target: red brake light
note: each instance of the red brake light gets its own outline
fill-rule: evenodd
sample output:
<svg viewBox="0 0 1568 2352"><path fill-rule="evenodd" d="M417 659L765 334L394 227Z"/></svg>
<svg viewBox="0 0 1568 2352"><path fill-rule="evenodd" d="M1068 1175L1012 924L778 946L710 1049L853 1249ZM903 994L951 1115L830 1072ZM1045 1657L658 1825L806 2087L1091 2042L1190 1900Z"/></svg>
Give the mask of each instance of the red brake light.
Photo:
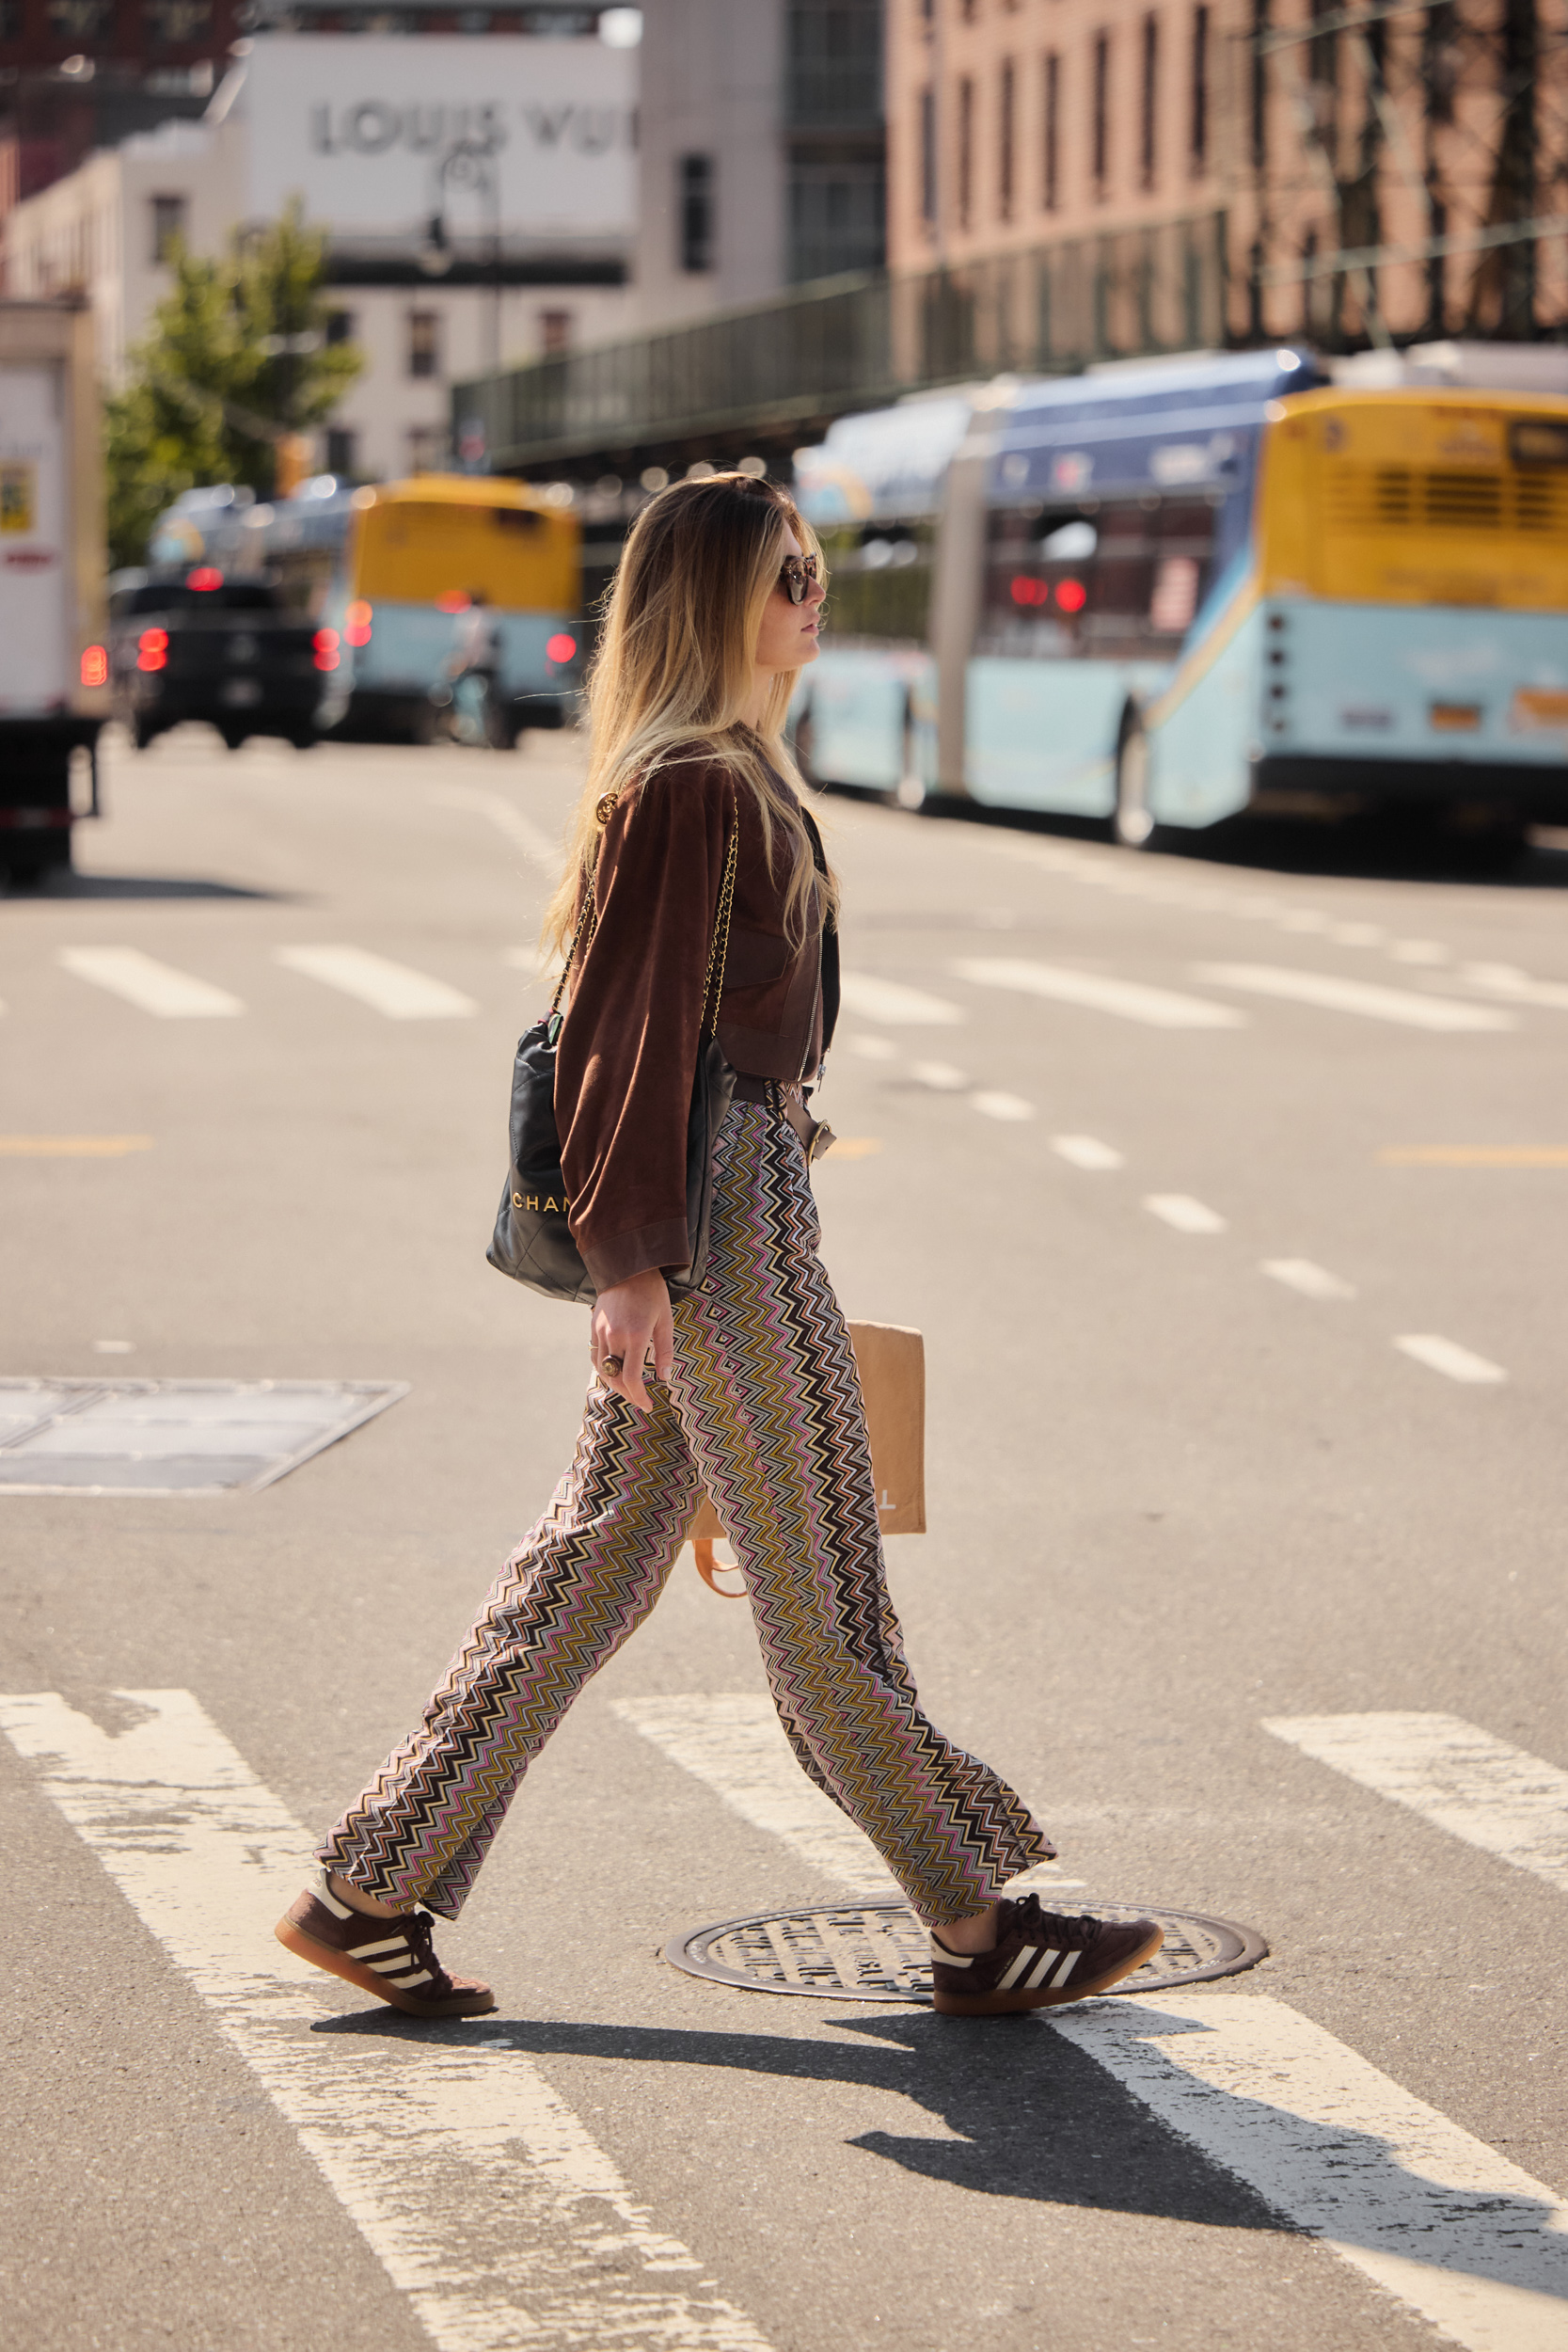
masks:
<svg viewBox="0 0 1568 2352"><path fill-rule="evenodd" d="M437 610L445 613L453 614L468 610L470 599L467 593L452 591L441 594L435 599Z"/></svg>
<svg viewBox="0 0 1568 2352"><path fill-rule="evenodd" d="M324 628L317 630L314 636L314 666L320 671L334 671L340 664L340 638L338 630Z"/></svg>
<svg viewBox="0 0 1568 2352"><path fill-rule="evenodd" d="M1048 584L1025 575L1015 576L1010 584L1010 593L1014 603L1023 607L1043 605L1049 601L1050 592Z"/></svg>
<svg viewBox="0 0 1568 2352"><path fill-rule="evenodd" d="M137 668L144 672L157 672L166 666L168 640L168 633L165 629L154 628L141 631L138 641Z"/></svg>
<svg viewBox="0 0 1568 2352"><path fill-rule="evenodd" d="M356 600L350 602L346 609L343 636L351 646L361 646L369 643L372 637L372 609L369 601Z"/></svg>
<svg viewBox="0 0 1568 2352"><path fill-rule="evenodd" d="M186 587L200 592L214 591L222 586L224 576L221 570L212 566L198 566L187 573Z"/></svg>
<svg viewBox="0 0 1568 2352"><path fill-rule="evenodd" d="M91 645L83 650L80 665L80 677L83 688L101 688L108 682L109 667L107 652L103 645Z"/></svg>
<svg viewBox="0 0 1568 2352"><path fill-rule="evenodd" d="M1055 593L1057 604L1062 611L1069 613L1077 613L1083 610L1086 601L1086 590L1083 582L1075 579L1066 577L1057 583Z"/></svg>
<svg viewBox="0 0 1568 2352"><path fill-rule="evenodd" d="M567 632L557 632L546 642L546 652L551 663L563 664L573 660L577 652L577 641Z"/></svg>

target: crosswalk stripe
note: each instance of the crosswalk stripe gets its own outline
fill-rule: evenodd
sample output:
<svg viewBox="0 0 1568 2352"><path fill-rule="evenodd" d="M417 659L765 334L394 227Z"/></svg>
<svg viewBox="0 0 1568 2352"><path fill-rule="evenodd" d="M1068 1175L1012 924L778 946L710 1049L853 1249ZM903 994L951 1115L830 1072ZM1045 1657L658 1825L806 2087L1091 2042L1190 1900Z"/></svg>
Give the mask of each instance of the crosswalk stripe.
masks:
<svg viewBox="0 0 1568 2352"><path fill-rule="evenodd" d="M1513 1015L1492 1008L1303 969L1247 963L1203 963L1193 966L1193 977L1205 983L1428 1031L1450 1033L1511 1030L1517 1025Z"/></svg>
<svg viewBox="0 0 1568 2352"><path fill-rule="evenodd" d="M1035 1106L1025 1099L1006 1091L994 1089L978 1089L970 1097L971 1106L982 1115L1004 1123L1027 1123L1036 1117Z"/></svg>
<svg viewBox="0 0 1568 2352"><path fill-rule="evenodd" d="M612 1700L613 1712L673 1761L709 1788L733 1813L778 1838L817 1872L854 1892L886 1892L893 1883L878 1851L829 1797L805 1776L789 1746L768 1696L752 1692L651 1695ZM1084 1882L1067 1879L1056 1865L1042 1865L1023 1875L1028 1886L1075 1888Z"/></svg>
<svg viewBox="0 0 1568 2352"><path fill-rule="evenodd" d="M1263 1720L1269 1733L1375 1793L1409 1808L1435 1826L1568 1894L1568 1772L1494 1736L1472 1723L1447 1713L1387 1712Z"/></svg>
<svg viewBox="0 0 1568 2352"><path fill-rule="evenodd" d="M555 879L559 879L566 865L563 842L553 838L501 794L475 787L453 785L433 788L428 797L433 803L467 808L484 816L533 862Z"/></svg>
<svg viewBox="0 0 1568 2352"><path fill-rule="evenodd" d="M1247 1017L1234 1008L1151 985L1018 959L958 959L949 966L955 977L975 984L1092 1009L1161 1029L1234 1029L1245 1025Z"/></svg>
<svg viewBox="0 0 1568 2352"><path fill-rule="evenodd" d="M307 1834L185 1691L118 1692L143 1715L132 1728L112 1736L52 1693L0 1695L0 1727L39 1772L43 1788L199 1994L214 2025L247 2061L441 2352L494 2352L524 2342L549 2348L623 2344L655 2352L768 2352L765 2338L680 2241L660 2231L534 2063L483 2022L443 2028L439 2038L320 2036L324 2002L310 1973L273 1942L272 1922L300 1886Z"/></svg>
<svg viewBox="0 0 1568 2352"><path fill-rule="evenodd" d="M473 1000L445 983L417 970L354 946L290 946L274 950L276 962L349 995L388 1018L401 1021L468 1017L480 1009Z"/></svg>
<svg viewBox="0 0 1568 2352"><path fill-rule="evenodd" d="M841 978L841 1001L846 1009L861 1017L894 1026L949 1026L960 1025L965 1018L960 1008L954 1003L877 975L846 970Z"/></svg>
<svg viewBox="0 0 1568 2352"><path fill-rule="evenodd" d="M156 1017L167 1019L233 1017L245 1012L243 1001L224 990L131 947L87 946L59 948L56 961L64 969Z"/></svg>
<svg viewBox="0 0 1568 2352"><path fill-rule="evenodd" d="M1294 2228L1325 2242L1335 2254L1471 2352L1568 2352L1568 2206L1552 2190L1403 2089L1308 2019L1270 1996L1205 1992L1125 1997L1050 2012L1053 2028L1101 2064L1171 2129L1250 2186Z"/></svg>
<svg viewBox="0 0 1568 2352"><path fill-rule="evenodd" d="M1393 1344L1406 1356L1443 1375L1465 1385L1497 1385L1508 1378L1504 1368L1440 1334L1404 1334L1396 1338Z"/></svg>

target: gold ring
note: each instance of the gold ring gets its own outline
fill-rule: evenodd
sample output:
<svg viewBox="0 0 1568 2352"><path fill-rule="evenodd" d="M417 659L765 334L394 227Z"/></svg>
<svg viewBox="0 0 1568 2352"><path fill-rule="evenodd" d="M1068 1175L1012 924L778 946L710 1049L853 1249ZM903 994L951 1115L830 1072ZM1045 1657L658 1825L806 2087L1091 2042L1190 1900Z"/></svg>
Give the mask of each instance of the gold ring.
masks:
<svg viewBox="0 0 1568 2352"><path fill-rule="evenodd" d="M624 1359L620 1355L609 1355L601 1359L601 1370L617 1376L623 1375Z"/></svg>

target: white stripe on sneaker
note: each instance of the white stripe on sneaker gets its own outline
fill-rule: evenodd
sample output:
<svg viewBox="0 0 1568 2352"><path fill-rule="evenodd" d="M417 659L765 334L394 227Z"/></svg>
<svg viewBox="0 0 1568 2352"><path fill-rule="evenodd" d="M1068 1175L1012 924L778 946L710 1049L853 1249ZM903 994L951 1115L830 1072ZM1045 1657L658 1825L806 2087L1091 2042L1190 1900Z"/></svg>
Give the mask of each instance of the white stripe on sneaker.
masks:
<svg viewBox="0 0 1568 2352"><path fill-rule="evenodd" d="M1043 1954L1036 1967L1032 1970L1025 1982L1023 1990L1032 1991L1038 1987L1052 1966L1060 1957L1059 1948L1049 1948Z"/></svg>
<svg viewBox="0 0 1568 2352"><path fill-rule="evenodd" d="M343 1903L333 1895L326 1882L326 1874L323 1872L315 1891L316 1899L337 1917L342 1921L355 1915L352 1907Z"/></svg>
<svg viewBox="0 0 1568 2352"><path fill-rule="evenodd" d="M1057 1990L1066 1984L1082 1955L1080 1951L1075 1950L1068 1953L1060 1967L1052 1980L1051 1989Z"/></svg>
<svg viewBox="0 0 1568 2352"><path fill-rule="evenodd" d="M388 1975L395 1975L404 1971L415 1964L405 1947L387 1958L372 1960L368 1963L374 1972Z"/></svg>
<svg viewBox="0 0 1568 2352"><path fill-rule="evenodd" d="M1038 1947L1025 1946L1000 1979L996 1990L1003 1991L1011 1989L1039 1950Z"/></svg>
<svg viewBox="0 0 1568 2352"><path fill-rule="evenodd" d="M388 1953L406 1953L408 1949L406 1936L401 1934L355 1947L352 1956L361 1960L373 1961L374 1956Z"/></svg>

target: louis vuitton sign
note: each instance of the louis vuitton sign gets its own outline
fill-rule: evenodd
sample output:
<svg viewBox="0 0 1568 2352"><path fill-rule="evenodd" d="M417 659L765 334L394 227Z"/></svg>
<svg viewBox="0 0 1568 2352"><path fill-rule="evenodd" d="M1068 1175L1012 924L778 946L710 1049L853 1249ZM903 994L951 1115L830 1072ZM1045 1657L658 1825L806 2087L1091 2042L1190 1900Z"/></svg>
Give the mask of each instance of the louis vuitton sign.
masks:
<svg viewBox="0 0 1568 2352"><path fill-rule="evenodd" d="M591 40L366 36L259 36L241 101L248 130L248 210L257 218L274 215L296 193L312 221L341 233L397 235L415 230L436 207L440 163L457 148L482 151L498 185L502 230L526 236L562 231L630 235L635 215L636 52L609 49ZM449 179L445 206L452 233L478 232L489 227L489 195Z"/></svg>

